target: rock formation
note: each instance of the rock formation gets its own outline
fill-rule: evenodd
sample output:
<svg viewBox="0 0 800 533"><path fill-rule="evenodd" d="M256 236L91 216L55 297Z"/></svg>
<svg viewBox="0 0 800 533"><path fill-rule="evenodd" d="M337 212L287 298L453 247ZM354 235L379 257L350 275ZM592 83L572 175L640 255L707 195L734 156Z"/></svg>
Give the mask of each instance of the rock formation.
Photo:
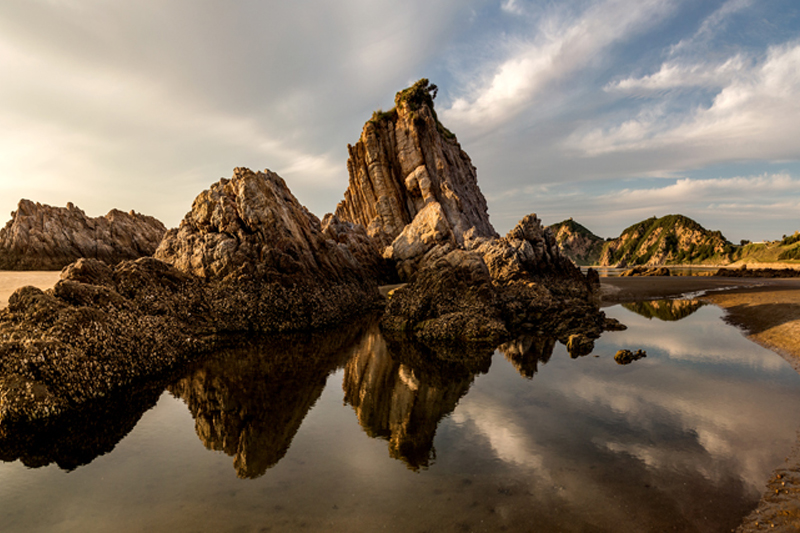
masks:
<svg viewBox="0 0 800 533"><path fill-rule="evenodd" d="M571 219L569 219L547 227L554 235L557 243L562 254L572 260L575 264L583 266L588 266L597 264L601 255L605 241L580 224Z"/></svg>
<svg viewBox="0 0 800 533"><path fill-rule="evenodd" d="M0 270L58 270L80 258L94 258L113 265L123 260L153 255L166 230L163 224L155 218L133 212L127 213L116 210L110 211L107 215L95 218L87 217L82 210L69 203L66 208L51 207L24 199L19 202L17 210L12 213L12 218L0 232Z"/></svg>
<svg viewBox="0 0 800 533"><path fill-rule="evenodd" d="M638 266L620 273L620 277L633 277L642 276L646 277L653 276L658 276L667 277L671 275L671 271L665 267L652 267Z"/></svg>
<svg viewBox="0 0 800 533"><path fill-rule="evenodd" d="M113 267L93 259L82 259L65 268L57 285L46 292L28 286L11 295L7 309L0 310L0 424L19 419L38 419L58 414L142 379L155 377L189 358L215 347L224 333L307 330L340 322L371 309L381 300L376 286L346 246L324 237L318 220L300 205L277 175L237 169L232 180L223 180L198 196L179 230L169 231L156 254L166 261L150 258L124 261Z"/></svg>
<svg viewBox="0 0 800 533"><path fill-rule="evenodd" d="M640 265L649 266L671 264L703 264L704 262L725 263L729 262L735 249L719 231L709 231L693 220L681 215L668 215L660 218L653 217L633 225L623 231L620 237L606 243L599 261L599 265L622 267Z"/></svg>
<svg viewBox="0 0 800 533"><path fill-rule="evenodd" d="M334 323L365 310L380 300L376 281L357 259L346 243L334 241L326 236L318 219L299 203L279 176L269 171L255 173L245 168L236 168L232 179L223 179L199 195L178 229L168 231L155 254L156 258L175 266L178 270L216 284L211 302L214 312L226 316L224 323L230 331L258 330L271 332L310 329ZM376 251L365 246L354 251L363 257L371 252L374 265L381 261Z"/></svg>
<svg viewBox="0 0 800 533"><path fill-rule="evenodd" d="M595 300L596 285L566 258L561 256L552 234L543 228L535 215L528 215L503 238L474 238L467 241L465 250L442 246L431 249L424 257L424 267L415 274L411 282L392 294L381 324L385 331L404 332L423 342L435 344L457 341L478 342L494 346L519 334L542 334L557 338L566 344L570 335L581 333L597 338L604 329L619 327L616 321L609 320L598 310Z"/></svg>
<svg viewBox="0 0 800 533"><path fill-rule="evenodd" d="M369 236L378 242L385 255L398 262L421 256L434 245L448 243L462 247L468 236L495 237L496 233L489 221L486 202L477 185L476 169L453 135L438 120L433 104L436 88L424 78L411 87L398 93L395 98L395 106L389 113L378 112L365 124L359 142L349 147L348 171L350 176L349 186L334 213L339 219L363 225Z"/></svg>

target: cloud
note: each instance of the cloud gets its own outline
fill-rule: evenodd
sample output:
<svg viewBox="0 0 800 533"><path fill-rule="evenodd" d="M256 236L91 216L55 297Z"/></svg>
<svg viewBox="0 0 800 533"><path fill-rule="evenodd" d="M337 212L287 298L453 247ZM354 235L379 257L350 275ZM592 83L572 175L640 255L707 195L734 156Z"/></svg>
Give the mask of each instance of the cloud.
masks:
<svg viewBox="0 0 800 533"><path fill-rule="evenodd" d="M670 55L677 55L687 49L691 51L701 43L707 42L714 38L721 29L724 28L731 16L752 6L754 0L728 0L704 20L694 35L687 39L682 40L670 49Z"/></svg>
<svg viewBox="0 0 800 533"><path fill-rule="evenodd" d="M618 91L638 95L647 95L651 93L662 93L669 90L703 87L710 88L719 88L724 87L740 74L744 73L747 67L746 63L741 55L737 55L718 65L711 65L703 63L685 64L674 61L664 63L659 71L653 74L639 78L628 78L607 85L605 89L607 92Z"/></svg>
<svg viewBox="0 0 800 533"><path fill-rule="evenodd" d="M740 62L734 58L719 68L724 71L738 70L738 75L734 77L717 93L709 106L692 109L681 116L666 116L662 102L642 109L636 117L610 127L595 128L587 132L576 132L567 140L567 144L577 148L586 156L639 151L669 151L672 164L661 167L662 172L693 166L707 165L718 161L755 159L796 160L800 158L800 147L795 140L800 136L800 123L795 118L800 115L800 42L770 47L765 60L749 69L739 68ZM629 86L670 85L677 86L676 76L657 76L629 82ZM698 67L691 66L671 71L687 73ZM711 78L719 78L712 73Z"/></svg>
<svg viewBox="0 0 800 533"><path fill-rule="evenodd" d="M475 89L470 94L456 98L443 114L446 120L465 127L488 127L507 120L522 110L535 104L538 96L553 84L597 61L604 49L643 31L670 10L675 2L668 0L647 0L634 2L627 0L606 0L592 4L576 19L559 12L553 12L539 20L532 30L534 37L530 39L508 39L504 56L500 60L484 65ZM503 9L511 9L516 3L507 1Z"/></svg>

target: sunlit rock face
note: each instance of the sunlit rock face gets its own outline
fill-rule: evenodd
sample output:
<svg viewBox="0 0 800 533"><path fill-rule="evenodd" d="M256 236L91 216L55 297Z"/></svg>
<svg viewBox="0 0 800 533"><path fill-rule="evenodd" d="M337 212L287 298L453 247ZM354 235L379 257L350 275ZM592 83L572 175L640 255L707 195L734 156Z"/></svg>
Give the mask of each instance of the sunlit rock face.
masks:
<svg viewBox="0 0 800 533"><path fill-rule="evenodd" d="M363 225L369 234L385 248L398 238L408 225L413 225L415 233L422 233L418 228L425 228L425 239L412 239L420 245L429 246L447 240L463 245L466 233L472 229L475 235L489 237L497 236L488 218L486 201L478 187L476 170L469 157L461 148L454 135L439 123L433 104L436 88L423 79L413 86L396 94L394 108L386 113L377 112L365 125L358 143L349 147L348 171L350 176L349 186L336 210L338 218ZM397 243L397 253L409 254L400 244L406 240ZM426 220L414 222L421 213Z"/></svg>
<svg viewBox="0 0 800 533"><path fill-rule="evenodd" d="M17 210L12 213L12 218L0 232L0 270L58 270L80 258L91 258L100 260L112 265L121 261L150 256L154 253L166 230L163 224L155 218L131 211L127 213L114 209L104 216L94 218L87 216L82 210L70 203L64 208L49 206L24 199L19 202Z"/></svg>
<svg viewBox="0 0 800 533"><path fill-rule="evenodd" d="M271 171L257 172L237 167L231 179L222 179L197 197L179 228L168 231L154 256L186 273L212 282L214 287L211 304L215 312L225 317L224 323L227 330L291 331L321 327L363 312L380 300L376 281L357 258L372 255L373 267L380 259L375 249L365 246L355 233L350 242L340 236L338 241L327 237L319 220L297 201L281 178ZM336 233L328 224L329 233Z"/></svg>
<svg viewBox="0 0 800 533"><path fill-rule="evenodd" d="M346 361L363 330L351 327L305 335L286 335L265 339L222 351L207 360L190 374L170 387L171 392L186 403L194 418L197 435L208 449L221 451L234 458L234 468L240 478L257 478L283 458L307 413L322 393L329 374Z"/></svg>
<svg viewBox="0 0 800 533"><path fill-rule="evenodd" d="M345 402L352 406L364 431L373 438L383 438L389 442L389 456L403 461L412 471L427 467L435 456L433 443L438 423L455 408L460 398L466 394L477 373L488 371L492 352L484 353L468 366L449 360L447 353L441 358L419 346L411 344L387 344L375 327L372 332L363 338L351 360L346 364L343 385Z"/></svg>

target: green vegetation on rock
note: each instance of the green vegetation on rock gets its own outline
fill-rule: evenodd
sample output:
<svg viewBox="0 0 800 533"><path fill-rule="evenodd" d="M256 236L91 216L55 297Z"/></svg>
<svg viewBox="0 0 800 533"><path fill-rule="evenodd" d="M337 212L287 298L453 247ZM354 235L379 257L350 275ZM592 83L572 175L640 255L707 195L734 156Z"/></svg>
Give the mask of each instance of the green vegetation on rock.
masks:
<svg viewBox="0 0 800 533"><path fill-rule="evenodd" d="M605 241L582 225L570 218L548 227L555 237L556 241L561 253L578 265L583 266L587 266L597 264Z"/></svg>
<svg viewBox="0 0 800 533"><path fill-rule="evenodd" d="M438 92L438 88L435 84L431 84L427 78L422 78L409 87L396 93L395 98L395 107L385 112L380 109L374 112L369 122L376 124L386 121L397 119L397 107L405 104L412 113L412 116L416 116L415 113L424 106L428 107L432 113L437 125L437 129L442 136L449 140L455 140L456 136L452 132L442 125L438 118L434 105L434 100Z"/></svg>

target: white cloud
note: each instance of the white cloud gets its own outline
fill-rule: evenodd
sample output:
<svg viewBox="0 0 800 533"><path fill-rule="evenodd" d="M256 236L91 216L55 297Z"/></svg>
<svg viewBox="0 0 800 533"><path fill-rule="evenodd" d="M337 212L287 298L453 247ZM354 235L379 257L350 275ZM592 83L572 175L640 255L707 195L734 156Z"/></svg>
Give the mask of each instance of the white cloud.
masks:
<svg viewBox="0 0 800 533"><path fill-rule="evenodd" d="M576 19L563 17L558 13L543 18L533 30L535 35L531 40L512 41L507 44L507 55L497 63L486 65L476 89L471 94L455 99L450 108L442 112L447 121L465 127L490 126L508 119L521 110L533 105L540 94L550 85L595 62L606 47L641 32L671 9L673 2L669 0L605 0L593 4Z"/></svg>
<svg viewBox="0 0 800 533"><path fill-rule="evenodd" d="M514 15L521 15L525 13L524 8L520 5L519 0L504 0L501 5L501 9L504 11Z"/></svg>
<svg viewBox="0 0 800 533"><path fill-rule="evenodd" d="M585 156L648 150L670 151L674 166L660 169L666 171L728 160L767 159L800 159L800 145L795 141L800 135L800 121L795 120L800 114L800 43L792 43L770 48L765 60L748 70L741 72L718 92L709 106L692 109L683 116L667 116L661 110L663 103L644 108L637 117L615 126L594 129L588 132L575 132L566 143L581 150Z"/></svg>
<svg viewBox="0 0 800 533"><path fill-rule="evenodd" d="M700 87L717 88L725 87L738 75L744 73L747 66L745 61L739 54L718 65L711 65L702 63L690 64L682 64L676 61L665 62L659 71L653 74L639 78L629 78L607 85L605 91L620 91L631 94L646 95L651 92L662 92L668 90Z"/></svg>

